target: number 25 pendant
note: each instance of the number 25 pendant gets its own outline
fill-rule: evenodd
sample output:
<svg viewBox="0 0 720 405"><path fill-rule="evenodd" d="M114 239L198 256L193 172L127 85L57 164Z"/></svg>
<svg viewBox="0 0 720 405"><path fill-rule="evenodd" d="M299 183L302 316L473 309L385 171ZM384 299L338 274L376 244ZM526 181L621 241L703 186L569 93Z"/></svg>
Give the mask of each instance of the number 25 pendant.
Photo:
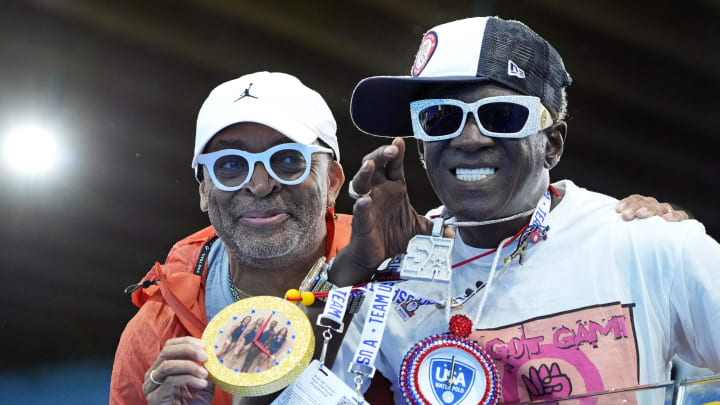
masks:
<svg viewBox="0 0 720 405"><path fill-rule="evenodd" d="M410 240L407 248L407 252L403 259L400 270L400 278L408 280L433 281L448 283L451 277L451 254L454 240L437 236L417 235Z"/></svg>

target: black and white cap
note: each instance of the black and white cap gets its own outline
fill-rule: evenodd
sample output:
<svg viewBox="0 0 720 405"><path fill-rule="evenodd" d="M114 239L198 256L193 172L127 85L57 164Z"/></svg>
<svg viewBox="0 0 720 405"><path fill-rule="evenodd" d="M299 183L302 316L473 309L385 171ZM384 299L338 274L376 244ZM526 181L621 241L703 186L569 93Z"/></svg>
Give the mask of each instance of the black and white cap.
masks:
<svg viewBox="0 0 720 405"><path fill-rule="evenodd" d="M412 135L412 128L408 103L417 99L422 88L433 83L468 82L495 82L526 95L537 96L554 117L562 107L562 89L570 85L572 81L558 52L545 40L521 22L504 20L497 17L476 17L455 21L437 26L425 33L411 69L411 76L380 76L367 78L358 83L352 95L350 111L354 124L362 131L372 135L393 137Z"/></svg>

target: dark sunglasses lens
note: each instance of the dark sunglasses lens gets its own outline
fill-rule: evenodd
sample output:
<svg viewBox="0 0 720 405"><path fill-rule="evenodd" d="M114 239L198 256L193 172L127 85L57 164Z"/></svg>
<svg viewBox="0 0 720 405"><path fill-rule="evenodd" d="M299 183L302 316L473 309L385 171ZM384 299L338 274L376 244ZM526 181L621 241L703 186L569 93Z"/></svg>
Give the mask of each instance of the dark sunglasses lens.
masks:
<svg viewBox="0 0 720 405"><path fill-rule="evenodd" d="M479 107L477 114L482 126L489 131L500 133L515 133L520 131L526 124L529 114L528 108L519 104L503 102L491 103Z"/></svg>
<svg viewBox="0 0 720 405"><path fill-rule="evenodd" d="M423 109L419 114L419 119L421 126L427 135L432 137L452 134L459 128L462 123L464 114L462 108L452 105L438 105Z"/></svg>
<svg viewBox="0 0 720 405"><path fill-rule="evenodd" d="M307 167L307 162L301 152L293 149L287 149L275 152L270 158L270 164L273 171L280 179L287 181L292 181L298 179L305 171Z"/></svg>
<svg viewBox="0 0 720 405"><path fill-rule="evenodd" d="M227 155L216 160L213 168L215 176L219 182L228 187L233 187L242 184L247 178L249 167L246 159L237 155Z"/></svg>

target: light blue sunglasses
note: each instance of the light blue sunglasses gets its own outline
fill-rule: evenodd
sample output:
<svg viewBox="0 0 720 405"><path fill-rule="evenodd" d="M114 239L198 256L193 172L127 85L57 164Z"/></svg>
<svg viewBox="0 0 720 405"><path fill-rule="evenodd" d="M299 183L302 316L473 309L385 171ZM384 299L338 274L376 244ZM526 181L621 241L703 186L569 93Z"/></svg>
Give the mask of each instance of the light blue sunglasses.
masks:
<svg viewBox="0 0 720 405"><path fill-rule="evenodd" d="M280 183L286 185L295 185L301 183L308 177L311 167L311 157L313 153L326 153L333 154L333 150L317 145L307 145L295 143L287 143L274 146L260 153L252 153L235 149L225 149L210 153L198 155L198 163L206 166L213 182L218 188L224 191L235 191L240 189L248 183L252 177L256 163L261 162L269 175Z"/></svg>

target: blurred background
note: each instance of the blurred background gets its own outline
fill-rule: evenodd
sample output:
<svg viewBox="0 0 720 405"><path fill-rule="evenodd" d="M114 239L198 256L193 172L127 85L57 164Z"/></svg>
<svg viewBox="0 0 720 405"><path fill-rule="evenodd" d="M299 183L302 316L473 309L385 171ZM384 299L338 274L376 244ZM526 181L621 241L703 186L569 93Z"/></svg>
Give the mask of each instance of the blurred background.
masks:
<svg viewBox="0 0 720 405"><path fill-rule="evenodd" d="M0 262L0 403L106 403L113 356L123 326L136 311L122 289L141 278L156 260L162 262L173 243L209 223L198 207L197 186L190 168L197 111L211 89L222 82L259 69L292 73L323 95L336 115L346 177L352 178L362 155L382 142L359 133L349 120L349 98L356 82L370 75L407 75L423 33L434 25L469 16L496 15L525 22L558 49L575 82L569 89L569 136L562 162L552 173L554 179L572 178L579 185L617 197L635 193L651 195L689 210L716 240L720 237L719 189L720 108L720 1L608 1L598 2L508 0L370 0L326 1L135 0L119 1L3 0L0 4L0 143L4 176L0 177L0 239L3 247ZM411 145L406 164L410 195L420 212L438 205ZM352 211L345 187L338 202L339 212Z"/></svg>

